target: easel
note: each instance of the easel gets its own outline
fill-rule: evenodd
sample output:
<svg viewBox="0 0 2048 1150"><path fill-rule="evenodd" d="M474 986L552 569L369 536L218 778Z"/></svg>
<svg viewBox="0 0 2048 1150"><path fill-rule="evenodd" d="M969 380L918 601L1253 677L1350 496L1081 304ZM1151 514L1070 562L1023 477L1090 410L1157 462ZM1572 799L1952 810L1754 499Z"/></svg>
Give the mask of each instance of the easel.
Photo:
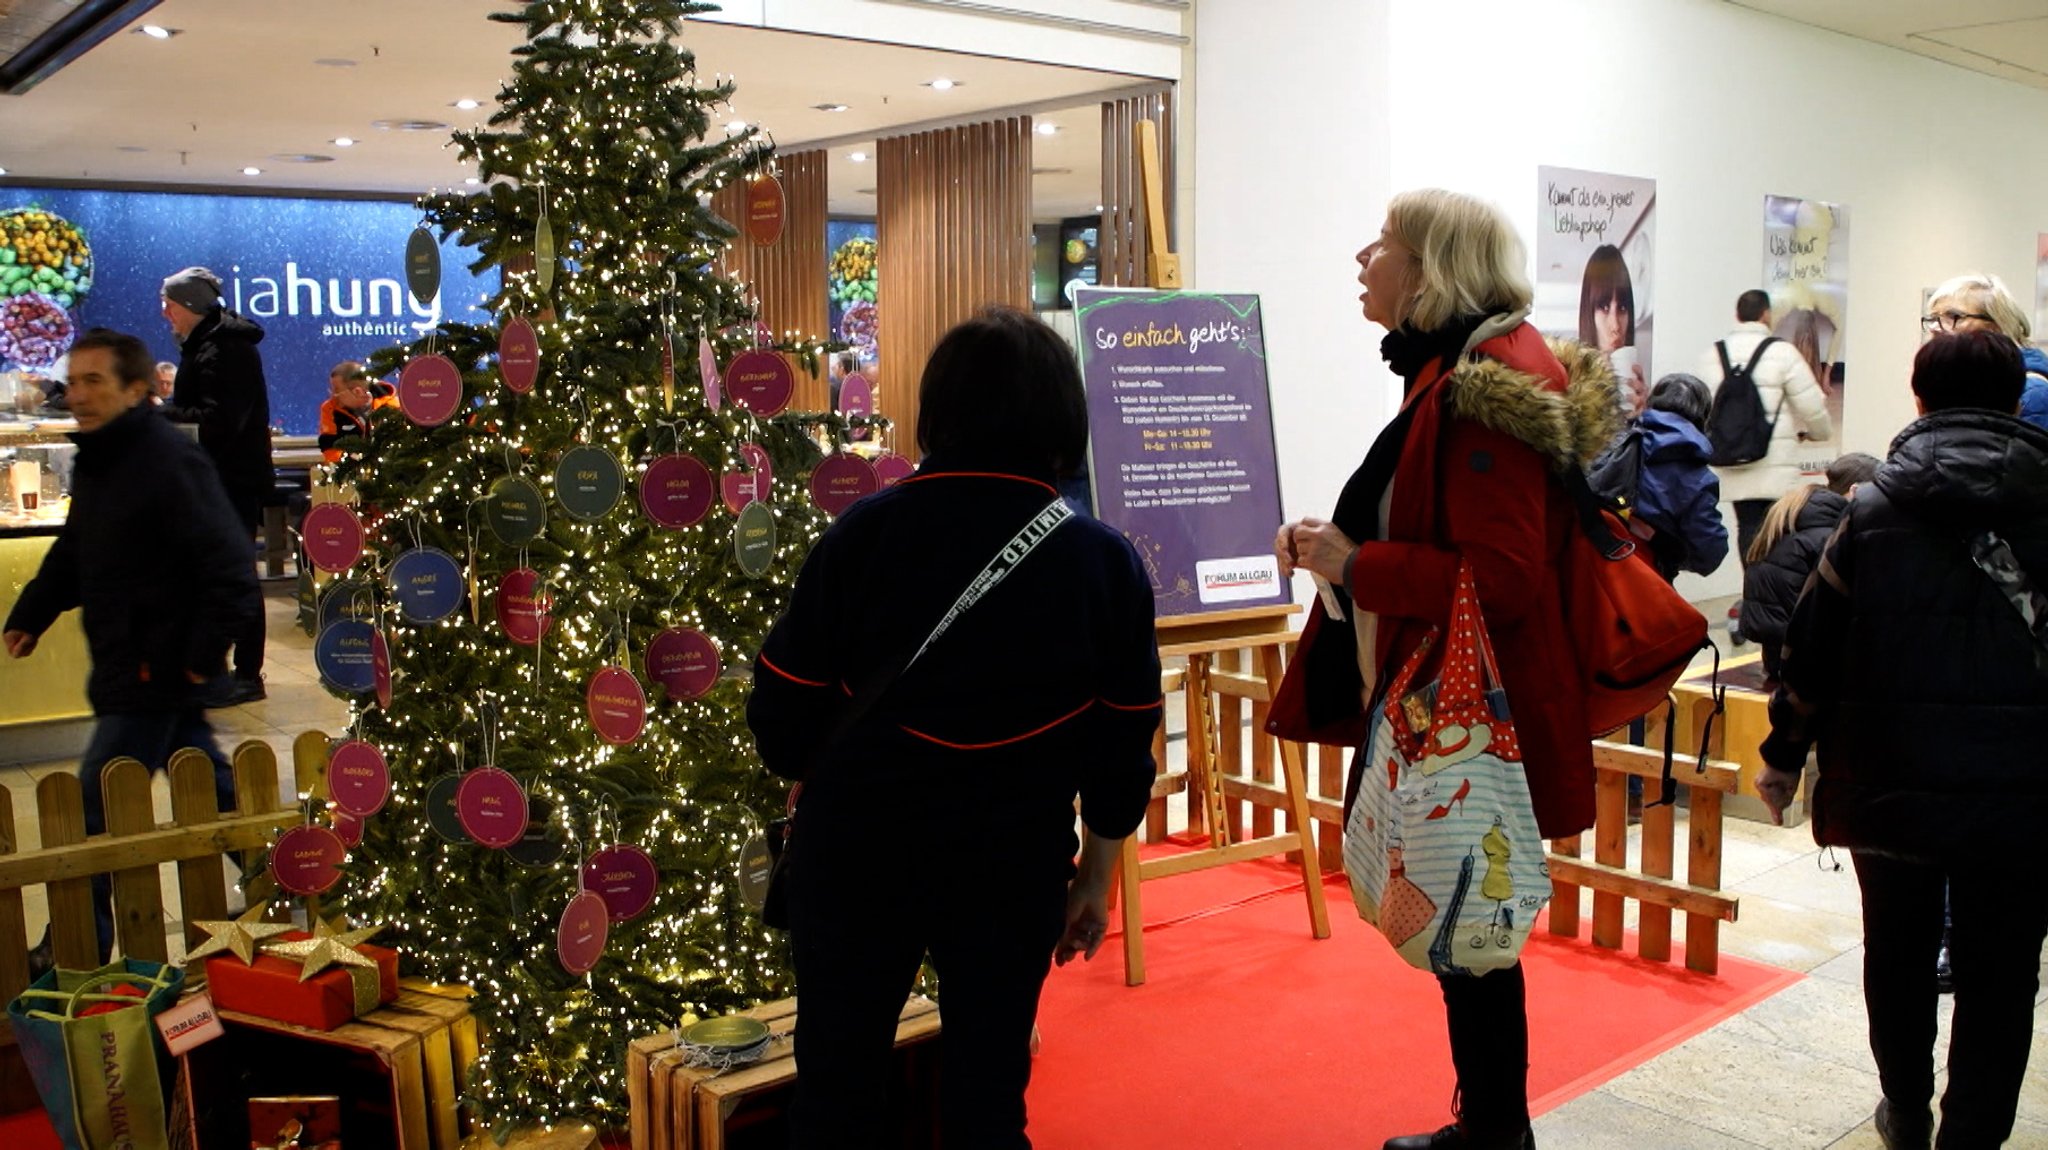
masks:
<svg viewBox="0 0 2048 1150"><path fill-rule="evenodd" d="M1267 740L1261 719L1283 676L1282 647L1297 640L1287 620L1301 608L1287 605L1160 618L1156 625L1161 657L1185 656L1188 668L1166 674L1165 689L1182 689L1186 705L1187 771L1169 772L1165 764L1163 730L1155 746L1159 774L1151 791L1155 800L1183 790L1188 794L1189 833L1208 836L1206 847L1163 858L1140 860L1135 835L1123 843L1119 871L1127 986L1145 982L1140 889L1142 882L1280 854L1298 854L1313 938L1329 938L1330 929L1310 811L1301 744L1278 740L1283 788L1226 776L1219 767L1237 756L1220 752L1215 696L1247 700L1254 704L1254 739ZM1232 823L1227 803L1234 799L1283 810L1290 820L1290 829L1246 838ZM1245 674L1236 665L1245 654L1251 657L1255 673ZM1227 733L1233 748L1242 735L1234 728ZM1233 716L1240 712L1234 703L1225 709Z"/></svg>

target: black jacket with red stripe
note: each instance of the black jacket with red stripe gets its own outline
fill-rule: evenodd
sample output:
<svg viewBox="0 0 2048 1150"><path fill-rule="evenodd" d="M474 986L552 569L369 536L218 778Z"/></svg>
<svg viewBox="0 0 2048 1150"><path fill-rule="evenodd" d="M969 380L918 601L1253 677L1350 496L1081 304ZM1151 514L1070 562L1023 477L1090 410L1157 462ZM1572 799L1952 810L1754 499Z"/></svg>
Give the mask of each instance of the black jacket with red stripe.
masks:
<svg viewBox="0 0 2048 1150"><path fill-rule="evenodd" d="M1153 627L1153 592L1135 550L1119 533L1086 515L1067 520L932 644L834 746L824 746L857 692L917 648L972 580L1014 534L1055 498L1050 479L955 469L928 459L916 475L849 508L813 547L799 576L789 608L771 630L757 659L748 717L763 762L778 775L804 781L804 821L832 809L904 812L906 805L980 831L1069 844L1077 793L1084 822L1100 836L1127 836L1141 820L1154 776L1151 742L1161 717L1160 670Z"/></svg>

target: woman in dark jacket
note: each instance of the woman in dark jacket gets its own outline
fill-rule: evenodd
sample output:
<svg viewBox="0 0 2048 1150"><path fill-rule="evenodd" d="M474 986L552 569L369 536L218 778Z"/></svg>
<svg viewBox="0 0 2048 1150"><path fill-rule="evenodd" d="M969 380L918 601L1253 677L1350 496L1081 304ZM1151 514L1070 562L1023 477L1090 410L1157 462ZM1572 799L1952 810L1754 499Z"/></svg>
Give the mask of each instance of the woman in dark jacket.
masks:
<svg viewBox="0 0 2048 1150"><path fill-rule="evenodd" d="M917 440L926 457L914 476L849 508L810 551L788 607L759 652L747 717L765 765L802 785L790 841L789 906L800 1003L795 1049L803 1070L793 1121L796 1147L887 1146L890 1054L897 1016L928 952L939 978L947 1031L941 1117L946 1145L1001 1149L1023 1147L1032 1022L1050 963L1094 954L1107 929L1107 894L1120 844L1142 818L1155 772L1150 750L1162 707L1151 585L1132 546L1116 531L1066 508L1053 484L1081 460L1088 427L1074 356L1049 328L1020 312L991 311L943 336L922 375ZM1007 571L979 600L962 596L980 574ZM1088 833L1077 874L1074 799Z"/></svg>
<svg viewBox="0 0 2048 1150"><path fill-rule="evenodd" d="M1874 477L1880 461L1865 453L1845 453L1828 466L1825 486L1808 484L1795 487L1771 506L1747 556L1740 621L1742 636L1758 643L1767 677L1776 679L1786 628L1799 595L1844 512L1855 487Z"/></svg>
<svg viewBox="0 0 2048 1150"><path fill-rule="evenodd" d="M1284 570L1308 569L1344 591L1345 618L1332 621L1316 610L1273 711L1304 714L1318 741L1365 744L1367 704L1431 630L1446 623L1459 564L1469 561L1515 723L1538 825L1545 838L1575 835L1593 823L1593 768L1582 682L1562 611L1561 563L1577 519L1558 470L1589 461L1619 431L1614 377L1598 354L1570 343L1551 346L1524 320L1532 299L1520 240L1499 210L1465 195L1431 189L1395 196L1378 240L1359 253L1365 317L1389 330L1381 353L1407 383L1406 398L1339 496L1332 522L1306 518L1281 527L1275 549ZM1527 1106L1527 1014L1520 964L1488 974L1441 977L1460 1103L1459 1120L1432 1134L1390 1139L1385 1150L1512 1150L1533 1145ZM1354 794L1366 755L1353 763Z"/></svg>
<svg viewBox="0 0 2048 1150"><path fill-rule="evenodd" d="M1872 1048L1882 1087L1876 1125L1888 1148L1929 1146L1937 995L1935 963L1948 893L1955 1006L1939 1146L1996 1147L2009 1137L2034 1035L2033 1016L2048 907L2025 883L2048 812L2048 773L2041 770L2041 736L2048 728L2048 554L2048 433L2015 418L2025 376L2013 342L1994 331L1935 336L1916 356L1912 382L1923 416L1900 433L1872 482L1855 496L1792 615L1757 789L1776 812L1790 801L1811 746L1818 745L1820 777L1812 799L1815 840L1851 849L1861 891L1865 937L1864 987Z"/></svg>

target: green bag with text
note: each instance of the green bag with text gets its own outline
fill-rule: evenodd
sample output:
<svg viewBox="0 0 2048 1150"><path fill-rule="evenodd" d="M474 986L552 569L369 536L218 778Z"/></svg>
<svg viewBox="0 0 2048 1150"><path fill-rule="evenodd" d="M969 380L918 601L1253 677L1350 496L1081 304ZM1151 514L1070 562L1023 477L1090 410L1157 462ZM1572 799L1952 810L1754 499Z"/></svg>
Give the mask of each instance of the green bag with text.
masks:
<svg viewBox="0 0 2048 1150"><path fill-rule="evenodd" d="M132 958L89 973L58 969L46 973L8 1005L8 1016L22 1054L51 1122L67 1150L169 1150L165 1078L170 1060L153 1018L177 1001L185 979L182 968Z"/></svg>

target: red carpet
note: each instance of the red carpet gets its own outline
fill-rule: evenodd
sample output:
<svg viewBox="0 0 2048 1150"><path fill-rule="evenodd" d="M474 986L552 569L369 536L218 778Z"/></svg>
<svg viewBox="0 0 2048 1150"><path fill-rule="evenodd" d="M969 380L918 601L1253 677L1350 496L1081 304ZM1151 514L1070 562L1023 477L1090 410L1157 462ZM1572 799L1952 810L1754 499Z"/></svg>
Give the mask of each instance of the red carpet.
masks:
<svg viewBox="0 0 2048 1150"><path fill-rule="evenodd" d="M1092 963L1053 971L1039 1011L1043 1042L1030 1091L1031 1135L1040 1150L1377 1147L1387 1136L1433 1129L1448 1119L1453 1080L1436 980L1402 962L1372 927L1358 919L1341 875L1325 886L1334 935L1312 940L1297 871L1262 861L1155 881L1144 888L1148 982L1134 989L1123 985L1121 940L1113 934ZM1716 978L1640 960L1547 935L1540 924L1525 953L1531 1016L1531 1097L1536 1113L1553 1108L1795 982L1799 974L1726 957Z"/></svg>

